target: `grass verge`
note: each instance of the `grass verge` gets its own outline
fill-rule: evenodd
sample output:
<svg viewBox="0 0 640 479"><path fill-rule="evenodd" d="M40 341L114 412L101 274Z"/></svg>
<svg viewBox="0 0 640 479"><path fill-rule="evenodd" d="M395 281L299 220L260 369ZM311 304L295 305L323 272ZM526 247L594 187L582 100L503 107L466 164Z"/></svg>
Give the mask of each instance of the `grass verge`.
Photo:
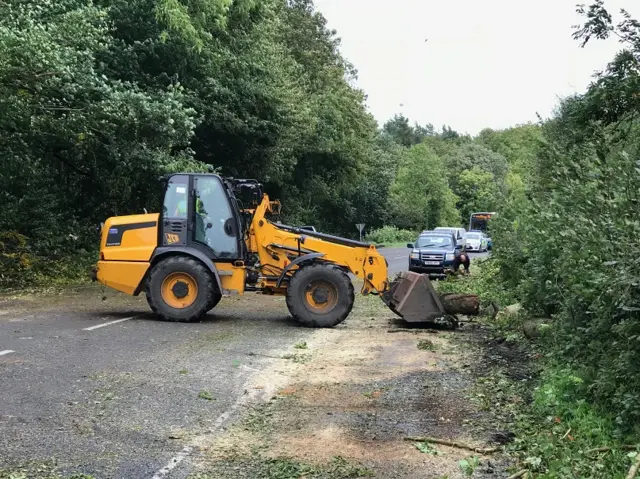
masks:
<svg viewBox="0 0 640 479"><path fill-rule="evenodd" d="M630 428L616 423L614 412L602 410L588 401L588 392L584 381L569 365L559 363L548 350L546 343L548 336L544 335L534 340L527 339L522 333L523 321L527 319L526 312L512 315L498 316L497 320L486 316L480 320L489 330L491 338L483 345L485 361L478 374L473 395L482 408L498 411L502 426L511 436L505 449L513 465L513 472L526 470L524 478L555 479L625 479L632 465L638 460L640 449L640 435L636 433L622 433ZM508 291L500 290L490 260L476 266L471 276L438 283L439 291L475 293L480 295L482 305L494 303L504 306L516 301Z"/></svg>

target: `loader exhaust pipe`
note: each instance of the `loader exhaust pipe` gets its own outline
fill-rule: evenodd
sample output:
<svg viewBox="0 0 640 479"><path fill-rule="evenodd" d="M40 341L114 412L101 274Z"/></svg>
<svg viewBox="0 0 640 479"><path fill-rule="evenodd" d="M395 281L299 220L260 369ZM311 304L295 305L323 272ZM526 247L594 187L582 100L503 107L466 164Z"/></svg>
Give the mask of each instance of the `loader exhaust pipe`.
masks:
<svg viewBox="0 0 640 479"><path fill-rule="evenodd" d="M381 295L382 299L391 310L408 322L430 322L448 315L462 314L467 315L477 315L479 311L479 300L477 295L457 294L448 294L438 295L430 281L428 276L411 272L402 272L392 281L388 290Z"/></svg>

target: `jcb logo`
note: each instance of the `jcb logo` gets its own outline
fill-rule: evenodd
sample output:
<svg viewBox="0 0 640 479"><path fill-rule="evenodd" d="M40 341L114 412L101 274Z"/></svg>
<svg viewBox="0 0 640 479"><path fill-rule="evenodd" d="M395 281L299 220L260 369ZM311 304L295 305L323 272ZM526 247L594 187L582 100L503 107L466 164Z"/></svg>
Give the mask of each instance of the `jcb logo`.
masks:
<svg viewBox="0 0 640 479"><path fill-rule="evenodd" d="M180 242L180 238L179 235L175 234L166 233L165 235L167 244L173 244L178 243Z"/></svg>

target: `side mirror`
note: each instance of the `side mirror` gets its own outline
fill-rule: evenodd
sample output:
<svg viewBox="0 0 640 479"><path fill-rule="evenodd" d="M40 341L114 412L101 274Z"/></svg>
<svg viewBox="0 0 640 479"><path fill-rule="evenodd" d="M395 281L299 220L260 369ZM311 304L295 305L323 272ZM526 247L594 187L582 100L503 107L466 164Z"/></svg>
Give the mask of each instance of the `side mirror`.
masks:
<svg viewBox="0 0 640 479"><path fill-rule="evenodd" d="M414 249L414 244L410 243L408 243L407 246L407 248Z"/></svg>
<svg viewBox="0 0 640 479"><path fill-rule="evenodd" d="M233 218L229 218L224 222L223 229L226 234L231 237L237 236L236 235L236 228L234 228L234 220Z"/></svg>

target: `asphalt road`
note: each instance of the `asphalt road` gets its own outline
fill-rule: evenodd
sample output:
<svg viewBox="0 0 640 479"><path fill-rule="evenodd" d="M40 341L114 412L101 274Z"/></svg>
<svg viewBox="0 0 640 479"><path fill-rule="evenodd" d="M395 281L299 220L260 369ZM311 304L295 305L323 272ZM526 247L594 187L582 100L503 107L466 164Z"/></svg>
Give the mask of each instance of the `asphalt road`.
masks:
<svg viewBox="0 0 640 479"><path fill-rule="evenodd" d="M389 275L393 276L399 272L408 270L408 260L410 252L409 248L381 248L380 252L384 255L388 262ZM470 253L471 260L473 263L474 258L482 258L490 256L488 252L482 253Z"/></svg>
<svg viewBox="0 0 640 479"><path fill-rule="evenodd" d="M291 349L295 343L308 336L312 330L300 327L290 318L283 299L254 295L249 299L226 298L203 322L195 324L161 322L150 316L144 299L134 302L122 296L110 293L106 303L101 301L102 292L96 287L81 292L66 305L64 301L49 308L42 304L14 309L11 302L0 303L0 470L14 468L29 462L55 460L62 472L91 474L98 478L184 478L188 472L182 468L163 475L162 470L183 452L190 436L215 433L240 409L247 393L244 387L246 379L270 361L281 360L277 351Z"/></svg>

